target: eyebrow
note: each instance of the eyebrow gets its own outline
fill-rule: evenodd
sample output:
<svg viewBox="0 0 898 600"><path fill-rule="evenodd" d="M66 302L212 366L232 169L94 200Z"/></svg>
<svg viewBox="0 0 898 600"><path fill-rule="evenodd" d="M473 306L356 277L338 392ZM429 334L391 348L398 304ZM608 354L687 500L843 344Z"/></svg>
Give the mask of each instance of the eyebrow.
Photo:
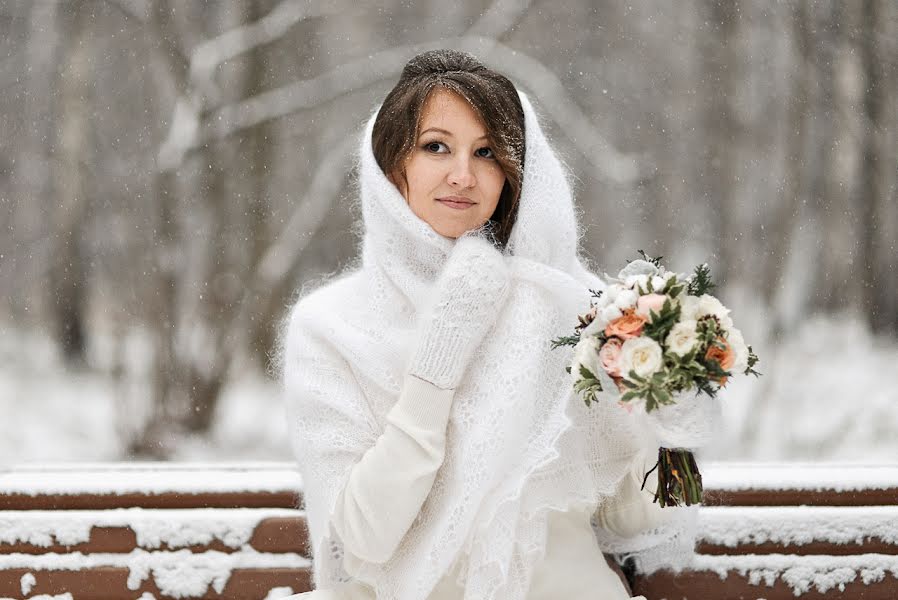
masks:
<svg viewBox="0 0 898 600"><path fill-rule="evenodd" d="M432 127L422 132L419 136L432 131L442 133L451 137L454 137L452 133L446 130L440 128ZM488 139L488 135L484 135L476 139L479 140L484 139Z"/></svg>

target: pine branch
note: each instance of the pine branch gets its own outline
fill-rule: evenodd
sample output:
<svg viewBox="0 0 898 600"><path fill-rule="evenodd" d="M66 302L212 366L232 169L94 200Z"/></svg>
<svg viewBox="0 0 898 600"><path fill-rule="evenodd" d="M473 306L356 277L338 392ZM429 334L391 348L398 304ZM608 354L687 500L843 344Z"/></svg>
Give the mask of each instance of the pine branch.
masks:
<svg viewBox="0 0 898 600"><path fill-rule="evenodd" d="M689 282L688 295L699 296L708 293L716 287L711 278L710 269L706 263L695 267L694 278Z"/></svg>
<svg viewBox="0 0 898 600"><path fill-rule="evenodd" d="M563 346L575 346L580 340L580 336L579 331L577 334L570 336L561 336L552 340L551 341L551 349L556 349Z"/></svg>

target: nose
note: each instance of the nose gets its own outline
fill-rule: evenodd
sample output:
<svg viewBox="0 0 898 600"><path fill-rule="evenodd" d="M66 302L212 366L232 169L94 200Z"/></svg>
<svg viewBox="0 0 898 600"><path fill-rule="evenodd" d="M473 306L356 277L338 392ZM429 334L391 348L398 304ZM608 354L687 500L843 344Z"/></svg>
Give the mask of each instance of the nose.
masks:
<svg viewBox="0 0 898 600"><path fill-rule="evenodd" d="M469 157L460 156L453 161L447 177L448 183L455 188L466 189L472 187L476 184L476 178L472 170Z"/></svg>

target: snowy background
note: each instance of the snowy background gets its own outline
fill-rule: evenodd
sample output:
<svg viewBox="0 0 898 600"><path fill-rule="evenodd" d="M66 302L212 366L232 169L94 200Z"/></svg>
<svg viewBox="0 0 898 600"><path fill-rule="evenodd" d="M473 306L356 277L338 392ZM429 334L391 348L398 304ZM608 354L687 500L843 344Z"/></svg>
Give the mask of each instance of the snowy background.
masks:
<svg viewBox="0 0 898 600"><path fill-rule="evenodd" d="M357 253L357 212L351 155L360 127L412 55L429 48L448 47L471 51L532 95L559 152L572 172L585 230L581 246L597 271L615 272L641 248L680 272L707 260L736 323L761 359L762 378L736 378L722 395L728 426L706 455L717 459L897 461L898 457L898 392L892 384L898 360L898 139L893 116L898 113L898 5L888 0L860 3L687 0L668 6L611 1L345 2L270 0L202 3L171 0L0 2L0 463L117 460L285 460L291 457L279 387L272 377L280 322L298 290L348 265Z"/></svg>

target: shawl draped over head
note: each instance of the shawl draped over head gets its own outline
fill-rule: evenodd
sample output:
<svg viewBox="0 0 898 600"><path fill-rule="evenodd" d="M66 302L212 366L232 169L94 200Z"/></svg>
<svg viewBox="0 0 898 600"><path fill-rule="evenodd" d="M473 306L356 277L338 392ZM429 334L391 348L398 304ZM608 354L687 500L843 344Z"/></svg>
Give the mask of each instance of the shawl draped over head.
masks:
<svg viewBox="0 0 898 600"><path fill-rule="evenodd" d="M613 493L638 453L654 444L628 413L608 398L589 407L574 393L566 367L571 361L571 347L550 349L550 339L571 333L579 315L588 309L591 289L605 289L605 283L586 269L577 251L579 233L575 207L566 171L548 143L528 96L518 91L524 109L526 152L518 216L504 254L513 278L496 323L476 352L454 397L447 432L445 457L429 496L393 556L383 564L364 563L358 578L376 587L378 598L412 600L425 598L458 557L464 562L459 577L467 599L523 599L535 564L545 555L547 511L575 508L594 509ZM401 194L380 169L371 150L376 109L365 126L360 148L359 180L364 226L361 263L308 294L305 290L292 312L286 338L284 371L293 443L301 474L316 588L327 587L350 578L342 567L343 545L328 519L352 467L383 431L387 412L397 400L415 341L416 320L455 241L441 236L412 212ZM638 570L650 572L693 553L695 507L682 507L668 524L632 538L617 538L597 527L597 541L603 551L635 557Z"/></svg>

